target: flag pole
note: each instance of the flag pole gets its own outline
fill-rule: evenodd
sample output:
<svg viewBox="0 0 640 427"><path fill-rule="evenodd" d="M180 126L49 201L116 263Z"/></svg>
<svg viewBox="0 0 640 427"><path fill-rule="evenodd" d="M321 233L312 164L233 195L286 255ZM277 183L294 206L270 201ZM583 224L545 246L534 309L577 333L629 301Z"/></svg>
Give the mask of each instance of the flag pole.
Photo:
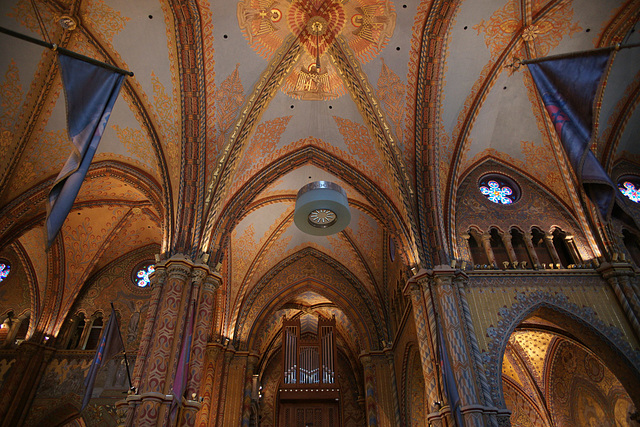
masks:
<svg viewBox="0 0 640 427"><path fill-rule="evenodd" d="M0 32L8 35L17 38L51 49L60 53L97 66L122 74L130 76L134 76L134 73L115 66L75 52L69 50L58 46L54 43L46 42L30 36L13 31L4 27L0 26Z"/></svg>
<svg viewBox="0 0 640 427"><path fill-rule="evenodd" d="M515 58L514 62L505 66L507 67L515 67L514 69L518 68L522 65L533 64L549 60L553 60L570 58L610 51L616 51L631 48L640 47L640 43L633 44L629 44L625 45L617 44L610 46L580 51L572 52L529 59L521 59Z"/></svg>
<svg viewBox="0 0 640 427"><path fill-rule="evenodd" d="M126 349L121 333L119 326L118 329L118 333L124 350L123 352L126 369L130 390L134 390L132 383L129 366L128 360L126 354ZM115 316L115 309L112 301L110 304L112 309L112 312Z"/></svg>

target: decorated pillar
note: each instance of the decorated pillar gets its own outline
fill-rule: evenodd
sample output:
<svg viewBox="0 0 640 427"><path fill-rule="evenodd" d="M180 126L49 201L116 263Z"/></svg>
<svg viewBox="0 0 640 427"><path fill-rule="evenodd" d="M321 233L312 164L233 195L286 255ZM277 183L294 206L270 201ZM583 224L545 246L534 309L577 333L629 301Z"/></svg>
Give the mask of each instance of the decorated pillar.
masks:
<svg viewBox="0 0 640 427"><path fill-rule="evenodd" d="M418 274L409 280L405 286L404 293L410 295L412 304L415 324L417 334L418 346L422 368L425 394L427 405L425 412L427 415L436 408L438 402L440 402L440 396L437 387L437 369L434 351L434 334L435 328L432 329L432 320L434 317L432 299L426 298L423 289L423 284L419 281L423 279L425 270L421 270ZM442 417L438 414L429 414L429 422L432 427L439 427L443 425Z"/></svg>
<svg viewBox="0 0 640 427"><path fill-rule="evenodd" d="M540 267L540 262L537 254L532 242L533 234L530 232L528 237L525 237L524 239L527 251L534 265L532 267L536 269Z"/></svg>
<svg viewBox="0 0 640 427"><path fill-rule="evenodd" d="M364 371L364 377L365 399L366 407L367 427L378 427L377 407L375 388L375 373L372 361L370 355L362 355L360 359L363 365Z"/></svg>
<svg viewBox="0 0 640 427"><path fill-rule="evenodd" d="M156 426L173 424L182 425L194 425L196 413L200 407L198 393L201 377L203 356L208 338L207 329L211 322L213 307L213 293L221 277L212 272L206 264L196 263L181 255L176 255L171 258L157 264L152 282L154 289L134 371L133 385L137 389L118 405L118 410L126 412L124 424L128 426ZM175 382L177 372L186 375L186 388ZM177 407L172 410L174 390L186 392L186 399L181 396L176 397ZM193 324L193 335L189 346L190 331L186 330ZM191 356L181 358L181 353ZM189 364L184 366L188 358Z"/></svg>
<svg viewBox="0 0 640 427"><path fill-rule="evenodd" d="M86 348L86 344L95 318L92 316L93 317L85 318L85 323L81 334L78 343L78 349L84 350Z"/></svg>
<svg viewBox="0 0 640 427"><path fill-rule="evenodd" d="M394 357L393 353L388 347L385 351L386 359L391 378L392 392L395 425L400 426L401 424L401 415L400 411L398 390Z"/></svg>
<svg viewBox="0 0 640 427"><path fill-rule="evenodd" d="M215 296L215 292L222 282L221 277L218 273L209 274L207 270L200 268L194 270L194 276L200 277L198 283L203 283L200 292L197 304L188 379L186 391L186 395L193 404L186 406L183 412L184 417L180 425L189 426L195 426L196 414L201 406L202 398L204 387L203 379L205 358L207 343L211 340L209 336L213 319Z"/></svg>
<svg viewBox="0 0 640 427"><path fill-rule="evenodd" d="M468 278L462 271L445 266L432 270L422 270L410 281L415 300L422 300L424 307L415 315L419 341L427 338L427 343L419 342L421 354L425 351L427 358L422 361L430 412L427 417L432 426L455 425L455 412L458 404L466 427L498 426L497 409L493 406L480 357L478 346L475 339L470 311L464 293L464 285ZM444 377L449 371L455 384L448 384L449 390L445 388ZM417 323L428 323L430 333L421 335L419 330L425 327ZM459 395L459 402L449 402L448 396ZM421 319L425 312L428 319ZM442 342L446 348L441 349ZM443 339L438 339L439 334Z"/></svg>
<svg viewBox="0 0 640 427"><path fill-rule="evenodd" d="M203 382L201 388L202 406L201 410L197 413L195 425L199 427L212 427L217 425L217 418L220 400L223 400L223 391L224 377L230 358L226 354L231 354L221 342L217 341L206 346L203 377Z"/></svg>
<svg viewBox="0 0 640 427"><path fill-rule="evenodd" d="M461 259L466 260L473 265L475 262L471 253L470 243L470 239L476 239L471 234L467 233L462 233L459 237L463 240L458 244L460 256Z"/></svg>

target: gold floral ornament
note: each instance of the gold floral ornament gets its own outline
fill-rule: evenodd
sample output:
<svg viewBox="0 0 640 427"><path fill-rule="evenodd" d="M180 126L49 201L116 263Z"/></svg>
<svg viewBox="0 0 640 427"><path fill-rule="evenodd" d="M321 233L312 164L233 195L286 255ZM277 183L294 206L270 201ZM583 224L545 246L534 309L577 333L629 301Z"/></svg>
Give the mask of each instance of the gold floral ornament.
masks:
<svg viewBox="0 0 640 427"><path fill-rule="evenodd" d="M396 15L392 2L388 0L240 0L237 10L239 26L253 49L261 56L268 59L281 45L283 41L291 34L296 36L304 48L304 52L282 86L283 92L295 98L309 100L327 100L337 98L347 92L337 72L325 54L338 37L344 37L359 61L368 62L377 56L387 43L395 30Z"/></svg>
<svg viewBox="0 0 640 427"><path fill-rule="evenodd" d="M540 33L540 30L538 26L532 25L523 30L522 38L527 42L531 42L536 38L537 38Z"/></svg>

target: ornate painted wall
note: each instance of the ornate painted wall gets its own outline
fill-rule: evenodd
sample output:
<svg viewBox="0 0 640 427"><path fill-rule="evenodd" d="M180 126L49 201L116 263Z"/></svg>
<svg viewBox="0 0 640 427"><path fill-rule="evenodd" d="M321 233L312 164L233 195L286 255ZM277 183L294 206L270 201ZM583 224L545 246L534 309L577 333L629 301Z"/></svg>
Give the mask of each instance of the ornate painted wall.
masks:
<svg viewBox="0 0 640 427"><path fill-rule="evenodd" d="M563 336L539 329L541 319L530 319L511 335L502 364L503 390L507 407L514 412L511 419L512 426L592 426L633 426L634 422L629 417L634 410L632 401L620 382L595 354L589 349Z"/></svg>

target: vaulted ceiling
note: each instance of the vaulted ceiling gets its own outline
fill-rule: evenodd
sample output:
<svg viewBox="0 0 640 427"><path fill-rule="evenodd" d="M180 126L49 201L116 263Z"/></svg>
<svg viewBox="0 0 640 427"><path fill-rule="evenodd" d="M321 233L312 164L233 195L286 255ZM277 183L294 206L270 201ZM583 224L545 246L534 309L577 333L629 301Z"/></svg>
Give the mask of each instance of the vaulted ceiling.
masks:
<svg viewBox="0 0 640 427"><path fill-rule="evenodd" d="M514 60L640 41L634 27L640 13L640 1L482 0L453 1L327 0L195 0L191 1L45 0L37 3L48 37L56 44L135 72L126 80L89 173L55 246L45 254L43 231L46 193L71 150L66 134L65 103L54 53L2 34L0 53L0 240L3 251L19 252L33 283L32 313L55 310L49 329L57 332L80 289L98 272L128 253L146 247L168 256L179 252L195 259L210 252L212 267L221 262L225 285L221 333L258 348L267 346L278 318L310 312L342 318L342 337L354 353L389 339L389 271L407 276L411 267L446 263L457 254L454 232L457 190L465 177L491 159L532 180L578 218L582 210L557 140L525 67L513 67ZM640 49L619 51L601 101L597 152L607 171L623 160L639 165ZM296 229L292 219L298 188L317 179L336 182L348 192L352 222L341 234L314 238ZM37 38L43 38L30 0L5 0L0 5L0 25ZM56 295L58 309L46 308L44 295ZM261 331L254 343L248 343L250 331Z"/></svg>

